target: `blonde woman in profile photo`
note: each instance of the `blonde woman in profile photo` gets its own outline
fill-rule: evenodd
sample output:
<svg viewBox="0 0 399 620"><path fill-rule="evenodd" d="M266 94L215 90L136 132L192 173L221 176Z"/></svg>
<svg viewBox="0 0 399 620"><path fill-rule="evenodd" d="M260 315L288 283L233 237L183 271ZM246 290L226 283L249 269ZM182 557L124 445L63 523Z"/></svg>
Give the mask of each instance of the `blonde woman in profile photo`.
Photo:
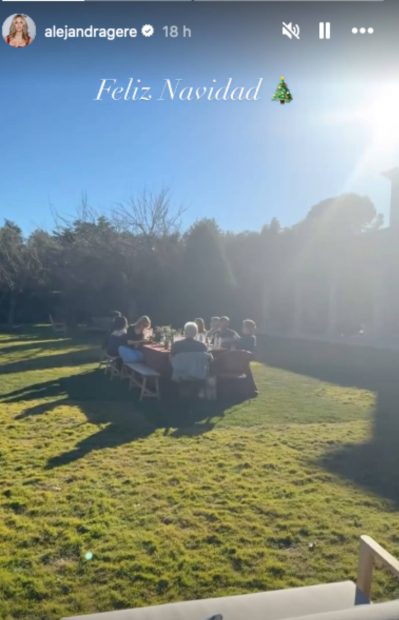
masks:
<svg viewBox="0 0 399 620"><path fill-rule="evenodd" d="M25 16L20 14L18 14L13 17L10 28L8 36L6 37L6 41L10 46L19 48L28 46L32 40L29 34L28 22Z"/></svg>

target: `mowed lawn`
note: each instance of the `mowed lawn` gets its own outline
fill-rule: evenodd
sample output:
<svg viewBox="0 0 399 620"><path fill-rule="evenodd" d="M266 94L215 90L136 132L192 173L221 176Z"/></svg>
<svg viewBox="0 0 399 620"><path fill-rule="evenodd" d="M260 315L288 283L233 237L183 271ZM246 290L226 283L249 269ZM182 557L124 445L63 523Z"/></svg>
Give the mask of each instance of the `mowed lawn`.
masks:
<svg viewBox="0 0 399 620"><path fill-rule="evenodd" d="M98 348L95 342L57 336L43 327L0 336L0 615L1 619L58 619L62 616L186 599L271 589L355 578L359 535L366 532L399 556L399 354L367 349L270 340L264 344L263 361L253 365L260 394L256 400L224 407L199 402L194 410L151 402L140 405L125 383L108 380L98 368ZM398 584L377 571L374 593L377 600L399 595Z"/></svg>

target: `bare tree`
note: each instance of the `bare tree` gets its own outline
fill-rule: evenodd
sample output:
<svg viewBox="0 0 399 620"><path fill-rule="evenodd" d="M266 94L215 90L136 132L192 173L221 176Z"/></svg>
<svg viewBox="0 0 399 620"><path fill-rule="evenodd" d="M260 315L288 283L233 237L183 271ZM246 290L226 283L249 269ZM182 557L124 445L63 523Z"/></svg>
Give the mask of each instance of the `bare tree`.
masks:
<svg viewBox="0 0 399 620"><path fill-rule="evenodd" d="M132 197L125 203L119 203L114 209L112 213L113 222L118 229L122 231L127 231L137 235L152 238L158 238L173 234L179 231L181 223L181 218L185 210L181 207L175 210L171 207L170 200L170 193L168 189L162 189L159 193L155 194L146 190L134 197Z"/></svg>
<svg viewBox="0 0 399 620"><path fill-rule="evenodd" d="M79 205L77 206L72 214L65 214L61 213L52 205L50 205L51 214L53 218L55 231L59 232L65 229L72 228L75 221L90 223L95 223L101 215L96 209L89 204L88 196L86 191L83 191L81 195L81 200Z"/></svg>

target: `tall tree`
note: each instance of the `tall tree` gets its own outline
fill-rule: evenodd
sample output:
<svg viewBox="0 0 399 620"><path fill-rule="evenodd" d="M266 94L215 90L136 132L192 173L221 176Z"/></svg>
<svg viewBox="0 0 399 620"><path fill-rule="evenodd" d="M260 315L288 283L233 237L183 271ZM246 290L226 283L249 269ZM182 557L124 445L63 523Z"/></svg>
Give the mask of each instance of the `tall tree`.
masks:
<svg viewBox="0 0 399 620"><path fill-rule="evenodd" d="M27 246L23 237L21 229L13 222L6 220L4 224L0 229L0 288L8 306L7 321L10 326L14 325L16 311L17 307L18 297L31 283L32 278L37 271L39 264L39 259L33 247Z"/></svg>
<svg viewBox="0 0 399 620"><path fill-rule="evenodd" d="M185 245L183 255L183 285L182 290L184 294L188 316L203 316L208 317L215 314L227 314L231 312L233 302L234 280L231 268L227 259L223 243L223 237L214 220L204 219L193 225L186 235L184 241Z"/></svg>

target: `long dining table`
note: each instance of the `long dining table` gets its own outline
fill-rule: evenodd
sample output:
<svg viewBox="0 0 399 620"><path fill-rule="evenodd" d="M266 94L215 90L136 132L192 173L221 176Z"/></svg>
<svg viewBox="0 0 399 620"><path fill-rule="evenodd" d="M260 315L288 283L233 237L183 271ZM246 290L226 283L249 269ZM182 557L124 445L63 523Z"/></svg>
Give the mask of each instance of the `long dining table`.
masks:
<svg viewBox="0 0 399 620"><path fill-rule="evenodd" d="M244 398L248 398L255 395L257 391L256 385L253 378L250 363L254 358L253 354L247 351L239 350L216 349L208 351L213 355L213 360L211 372L216 378L218 386L218 393L225 395L233 391L236 395ZM145 364L160 374L161 379L170 381L172 376L172 369L170 351L160 344L150 344L142 346L142 350Z"/></svg>
<svg viewBox="0 0 399 620"><path fill-rule="evenodd" d="M170 351L163 346L158 344L143 345L142 350L144 357L144 363L151 368L159 373L162 378L171 378L172 373L172 369L170 361Z"/></svg>

